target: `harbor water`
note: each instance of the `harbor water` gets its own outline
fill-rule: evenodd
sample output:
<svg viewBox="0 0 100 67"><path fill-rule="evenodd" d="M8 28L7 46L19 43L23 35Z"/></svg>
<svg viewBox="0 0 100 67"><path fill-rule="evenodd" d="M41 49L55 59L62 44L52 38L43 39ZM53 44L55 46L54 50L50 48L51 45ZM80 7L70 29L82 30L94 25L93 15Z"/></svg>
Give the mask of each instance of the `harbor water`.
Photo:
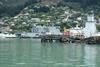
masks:
<svg viewBox="0 0 100 67"><path fill-rule="evenodd" d="M100 67L100 52L99 54L100 49L100 45L95 45L79 44L75 44L59 43L41 43L40 40L30 39L0 39L0 67Z"/></svg>

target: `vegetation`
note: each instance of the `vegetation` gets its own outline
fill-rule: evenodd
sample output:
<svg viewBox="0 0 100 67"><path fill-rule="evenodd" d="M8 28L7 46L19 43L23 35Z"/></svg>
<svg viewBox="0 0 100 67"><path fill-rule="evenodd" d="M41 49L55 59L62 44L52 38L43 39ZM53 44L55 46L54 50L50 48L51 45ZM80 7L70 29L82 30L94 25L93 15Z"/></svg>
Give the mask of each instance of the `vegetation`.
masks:
<svg viewBox="0 0 100 67"><path fill-rule="evenodd" d="M84 23L86 19L86 13L91 12L89 11L93 10L96 16L94 17L100 16L100 9L99 5L94 5L96 6L91 5L85 8L81 5L81 2L83 1L79 1L77 0L77 3L76 0L74 1L76 2L70 2L65 0L63 0L67 2L64 2L62 1L56 4L57 5L52 4L54 5L44 5L39 2L40 3L36 3L34 4L32 0L32 2L30 1L31 2L26 2L26 6L25 3L22 7L22 5L16 7L10 8L10 10L7 8L6 7L7 12L4 11L6 10L1 10L0 15L3 16L1 19L4 23L4 25L6 25L10 27L13 31L29 31L27 32L31 31L32 26L37 25L54 25L62 27L62 29L61 29L62 31L63 27L70 28L75 27L77 25L80 27L84 27ZM4 7L3 9L5 9ZM2 13L3 12L5 13Z"/></svg>
<svg viewBox="0 0 100 67"><path fill-rule="evenodd" d="M96 25L98 33L99 31L100 33L100 25Z"/></svg>

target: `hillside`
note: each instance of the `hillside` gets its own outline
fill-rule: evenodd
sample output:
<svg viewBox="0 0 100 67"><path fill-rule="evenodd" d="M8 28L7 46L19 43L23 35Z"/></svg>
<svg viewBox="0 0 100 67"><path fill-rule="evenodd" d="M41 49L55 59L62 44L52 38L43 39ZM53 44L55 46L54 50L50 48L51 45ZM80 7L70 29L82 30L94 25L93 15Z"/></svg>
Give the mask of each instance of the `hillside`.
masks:
<svg viewBox="0 0 100 67"><path fill-rule="evenodd" d="M9 0L9 3L8 0L1 0L0 3L1 4L0 11L0 16L2 16L0 20L0 23L1 27L7 26L8 29L8 27L12 29L12 31L18 31L16 32L22 31L20 32L25 31L31 31L32 27L35 25L56 25L61 27L62 28L61 31L63 31L63 27L70 28L74 27L78 24L79 27L84 27L84 22L86 21L86 17L87 13L89 13L91 10L94 11L95 15L95 18L98 19L100 18L100 8L99 4L96 4L97 2L96 3L88 4L90 2L89 0L89 2L87 1L83 3L86 4L86 5L81 4L82 2L83 1L73 0L75 1L71 0L73 1L69 0L71 1L65 0L67 1L63 0L64 1L60 0L37 0L39 1L35 0L34 1L32 0L23 0L23 2L19 0ZM92 2L92 0L90 1ZM88 5L87 7L87 3Z"/></svg>
<svg viewBox="0 0 100 67"><path fill-rule="evenodd" d="M20 32L25 31L31 31L32 28L35 24L35 26L38 25L48 25L46 26L50 25L54 25L61 26L62 29L60 30L63 31L63 27L65 26L67 28L75 27L77 23L79 26L82 26L83 23L81 22L85 21L86 13L82 10L84 9L78 8L77 9L73 8L73 9L66 5L67 6L53 6L55 5L47 6L48 5L44 6L42 4L42 6L38 3L34 4L30 4L32 5L28 6L22 10L19 14L13 17L11 17L7 16L2 18L3 26L8 26L14 31L22 31Z"/></svg>
<svg viewBox="0 0 100 67"><path fill-rule="evenodd" d="M32 3L36 3L37 0L0 0L0 17L7 15L10 16L15 16L17 14L24 8Z"/></svg>

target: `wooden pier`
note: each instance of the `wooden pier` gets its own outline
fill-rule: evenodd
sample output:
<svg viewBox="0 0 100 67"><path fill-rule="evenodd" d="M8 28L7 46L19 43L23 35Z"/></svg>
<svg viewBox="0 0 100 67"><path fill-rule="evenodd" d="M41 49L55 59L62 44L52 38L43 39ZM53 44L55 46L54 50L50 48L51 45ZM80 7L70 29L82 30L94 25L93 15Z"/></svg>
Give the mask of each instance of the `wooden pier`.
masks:
<svg viewBox="0 0 100 67"><path fill-rule="evenodd" d="M80 43L81 41L81 39L69 37L70 36L58 35L43 35L45 36L41 36L41 42L59 42L64 43L62 42L73 43Z"/></svg>
<svg viewBox="0 0 100 67"><path fill-rule="evenodd" d="M67 38L63 38L63 35L43 35L45 36L41 36L41 42L59 42L66 41L67 43Z"/></svg>
<svg viewBox="0 0 100 67"><path fill-rule="evenodd" d="M38 38L42 39L41 40L41 42L56 42L65 43L63 42L72 43L80 43L93 44L100 44L100 36L96 36L87 38L82 38L78 37L78 38L68 36L62 35L41 35L40 37L36 37L37 39ZM22 38L26 39L27 38L36 38L33 37L22 37L20 34L16 37L21 39Z"/></svg>
<svg viewBox="0 0 100 67"><path fill-rule="evenodd" d="M61 37L61 36L48 35L42 35L41 38L41 42L50 42L59 41Z"/></svg>

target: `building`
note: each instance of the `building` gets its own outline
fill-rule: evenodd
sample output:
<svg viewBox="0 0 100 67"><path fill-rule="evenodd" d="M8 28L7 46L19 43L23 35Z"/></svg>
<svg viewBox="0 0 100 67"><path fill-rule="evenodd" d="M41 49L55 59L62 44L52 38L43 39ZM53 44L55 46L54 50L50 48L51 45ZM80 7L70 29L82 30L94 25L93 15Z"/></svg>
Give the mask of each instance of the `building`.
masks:
<svg viewBox="0 0 100 67"><path fill-rule="evenodd" d="M93 12L87 15L87 20L85 24L85 28L83 30L85 38L91 37L92 36L97 32L96 27L96 19L95 21L94 16Z"/></svg>
<svg viewBox="0 0 100 67"><path fill-rule="evenodd" d="M79 37L83 36L83 29L78 27L74 27L76 28L71 28L70 30L71 36L75 36Z"/></svg>
<svg viewBox="0 0 100 67"><path fill-rule="evenodd" d="M59 27L51 26L34 26L32 29L32 33L35 33L39 35L62 35L62 34L59 29Z"/></svg>

